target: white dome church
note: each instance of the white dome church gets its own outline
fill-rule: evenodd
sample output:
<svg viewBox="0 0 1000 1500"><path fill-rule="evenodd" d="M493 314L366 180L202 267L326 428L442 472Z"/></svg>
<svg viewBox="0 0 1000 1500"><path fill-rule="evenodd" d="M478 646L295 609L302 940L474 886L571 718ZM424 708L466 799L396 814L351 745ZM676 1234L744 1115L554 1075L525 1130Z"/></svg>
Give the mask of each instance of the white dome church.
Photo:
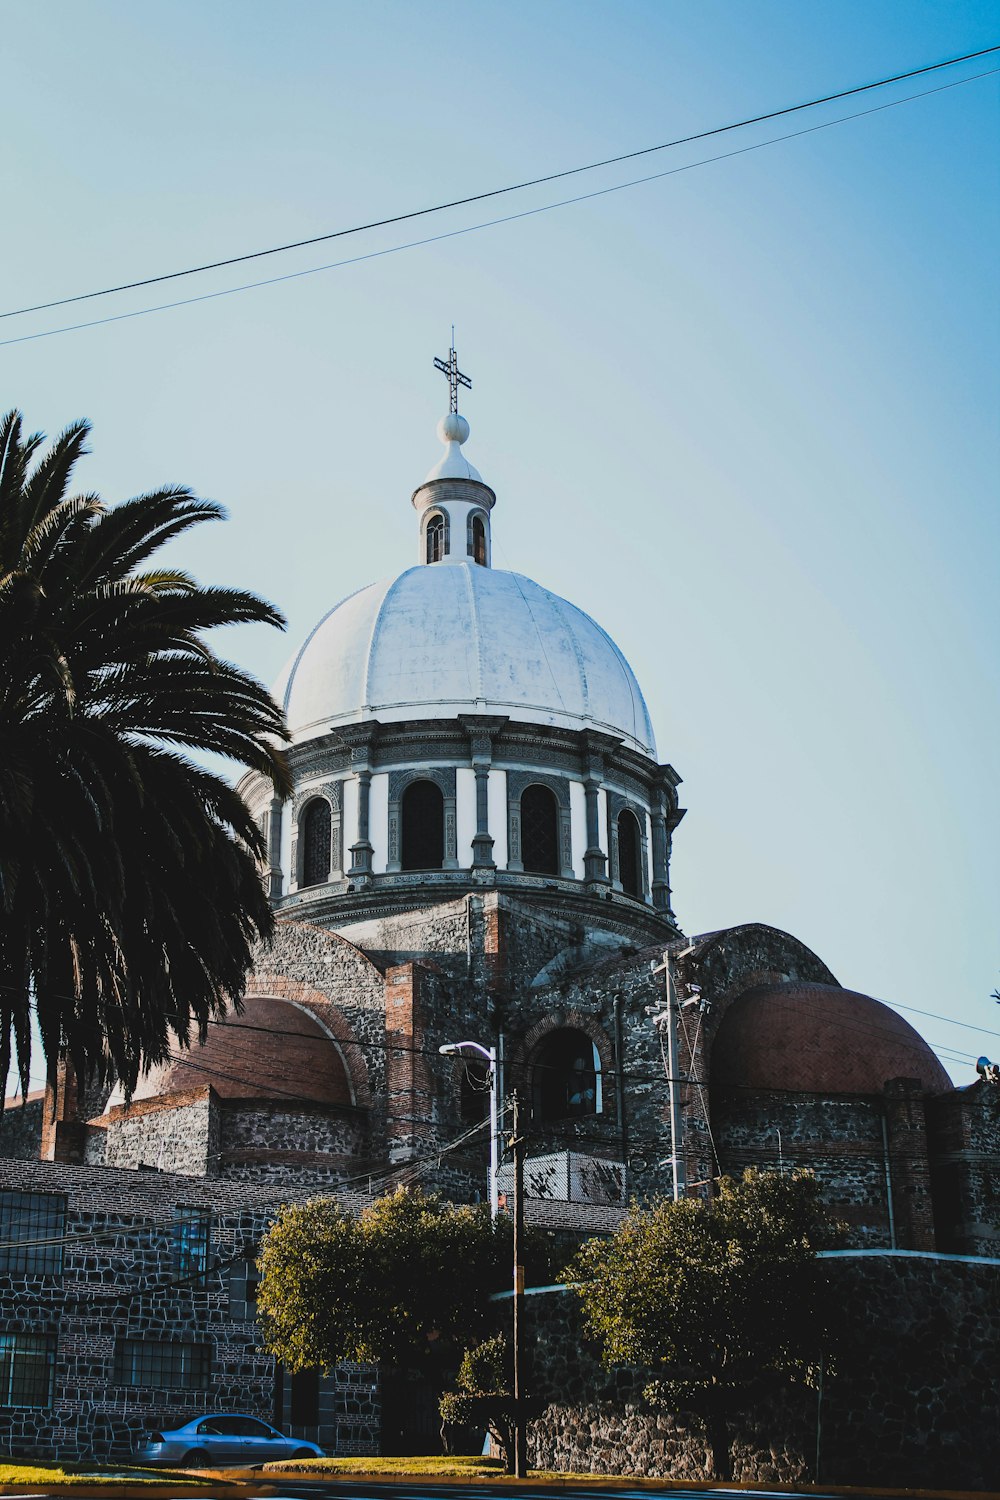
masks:
<svg viewBox="0 0 1000 1500"><path fill-rule="evenodd" d="M573 883L578 895L638 902L670 929L668 867L670 832L678 820L675 772L656 763L655 738L641 689L624 655L596 622L580 609L520 574L492 568L491 524L496 495L462 454L470 425L454 410L437 427L446 451L411 497L418 516L418 563L396 577L366 586L329 610L290 661L274 689L290 727L296 794L290 805L275 805L263 784L249 777L241 789L271 829L270 889L279 905L361 893L376 883L385 898L409 871L453 886L459 871L498 886L533 878Z"/></svg>

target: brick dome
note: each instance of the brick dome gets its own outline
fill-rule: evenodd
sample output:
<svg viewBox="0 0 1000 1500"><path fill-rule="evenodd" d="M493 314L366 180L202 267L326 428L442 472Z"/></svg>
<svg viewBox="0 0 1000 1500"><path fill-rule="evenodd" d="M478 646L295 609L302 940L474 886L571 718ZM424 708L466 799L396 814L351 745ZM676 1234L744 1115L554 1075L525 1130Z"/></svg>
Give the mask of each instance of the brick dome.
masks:
<svg viewBox="0 0 1000 1500"><path fill-rule="evenodd" d="M140 1079L133 1097L138 1102L211 1085L219 1095L229 1098L260 1098L331 1105L349 1105L353 1102L346 1068L336 1044L315 1017L294 1003L271 997L247 997L243 1013L221 1024L211 1023L206 1041L178 1054ZM109 1101L109 1107L124 1102L117 1089Z"/></svg>
<svg viewBox="0 0 1000 1500"><path fill-rule="evenodd" d="M750 990L733 1003L722 1021L712 1047L710 1070L712 1086L805 1091L836 1094L879 1094L888 1080L900 1077L917 1078L927 1093L940 1093L952 1088L950 1078L930 1047L905 1020L883 1003L860 993L817 983L788 982Z"/></svg>

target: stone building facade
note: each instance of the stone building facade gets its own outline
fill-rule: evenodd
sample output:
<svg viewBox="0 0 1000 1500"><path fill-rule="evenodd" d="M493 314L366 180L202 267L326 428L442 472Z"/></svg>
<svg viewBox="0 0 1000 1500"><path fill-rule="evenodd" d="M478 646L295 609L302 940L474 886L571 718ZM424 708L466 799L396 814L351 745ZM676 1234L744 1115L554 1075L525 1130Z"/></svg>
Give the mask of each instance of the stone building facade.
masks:
<svg viewBox="0 0 1000 1500"><path fill-rule="evenodd" d="M13 1103L0 1122L7 1192L65 1193L84 1217L91 1197L139 1194L132 1221L137 1235L167 1234L177 1202L219 1204L219 1241L253 1240L240 1215L315 1192L372 1195L413 1180L468 1201L486 1192L489 1081L475 1047L444 1057L441 1047L467 1041L495 1053L500 1116L515 1088L529 1107L535 1219L590 1232L611 1229L631 1196L647 1200L678 1185L705 1194L714 1176L749 1165L813 1167L859 1247L1000 1254L995 1178L1000 1090L984 1080L956 1091L926 1042L886 1004L842 988L822 960L791 935L758 923L685 938L672 909L671 842L683 816L677 771L660 759L639 684L620 650L588 615L527 578L491 567L494 493L461 453L469 425L454 411L439 427L445 454L414 493L420 560L396 578L368 586L333 608L296 652L275 690L288 716L293 793L285 803L255 774L239 786L268 839L267 881L278 931L250 979L245 1005L142 1079L133 1099L80 1087L66 1067L45 1098ZM83 1422L74 1452L131 1429L113 1381L103 1404L82 1394L109 1382L111 1344L88 1355L74 1324L91 1287L107 1330L118 1285L132 1274L123 1227L119 1256L94 1249L85 1277L37 1289L57 1374L33 1416L7 1416L19 1445L60 1449L74 1400L104 1414ZM219 1352L201 1397L272 1413L276 1373L253 1355L253 1332L241 1323L239 1359ZM316 1394L328 1416L320 1441L339 1448L377 1438L372 1410L357 1395L359 1423L341 1422L336 1382ZM223 1278L184 1305L206 1341L231 1322ZM0 1337L16 1335L25 1289L0 1274ZM157 1410L189 1411L189 1396L162 1385ZM676 1029L677 1077L668 1077L663 1019Z"/></svg>

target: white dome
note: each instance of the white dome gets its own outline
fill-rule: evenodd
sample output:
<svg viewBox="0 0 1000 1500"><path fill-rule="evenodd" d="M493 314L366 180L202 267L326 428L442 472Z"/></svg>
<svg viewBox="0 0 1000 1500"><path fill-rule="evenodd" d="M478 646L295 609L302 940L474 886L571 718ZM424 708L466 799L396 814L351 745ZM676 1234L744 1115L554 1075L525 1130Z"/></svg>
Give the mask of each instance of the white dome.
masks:
<svg viewBox="0 0 1000 1500"><path fill-rule="evenodd" d="M343 600L321 620L282 674L274 689L295 741L308 740L342 724L377 718L380 722L454 717L461 713L506 715L512 719L575 729L590 728L618 736L634 748L655 759L655 741L646 705L635 677L620 650L588 615L526 577L461 561L448 566L416 566L391 579L372 584Z"/></svg>

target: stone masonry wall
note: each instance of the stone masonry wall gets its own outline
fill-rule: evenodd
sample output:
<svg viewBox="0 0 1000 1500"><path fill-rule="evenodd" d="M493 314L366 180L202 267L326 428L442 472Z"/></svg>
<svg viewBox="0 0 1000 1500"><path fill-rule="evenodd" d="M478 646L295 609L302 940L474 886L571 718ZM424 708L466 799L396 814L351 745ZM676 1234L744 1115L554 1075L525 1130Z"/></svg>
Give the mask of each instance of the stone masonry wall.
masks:
<svg viewBox="0 0 1000 1500"><path fill-rule="evenodd" d="M0 1118L0 1153L8 1157L29 1160L39 1159L45 1101L44 1090L35 1095L30 1095L24 1100L19 1099L15 1102L7 1101Z"/></svg>
<svg viewBox="0 0 1000 1500"><path fill-rule="evenodd" d="M768 1391L733 1422L734 1477L742 1482L912 1486L921 1488L992 1489L1000 1488L1000 1453L996 1441L996 1391L1000 1373L1000 1269L998 1265L899 1253L832 1257L827 1262L840 1304L843 1341L835 1374L827 1370L820 1402L813 1390ZM583 1335L579 1308L571 1293L528 1298L529 1339L534 1342L533 1388L550 1404L530 1429L529 1463L557 1469L695 1480L706 1478L706 1446L698 1420L689 1414L651 1409L641 1393L650 1373L628 1368L605 1369ZM819 1471L815 1472L819 1415Z"/></svg>
<svg viewBox="0 0 1000 1500"><path fill-rule="evenodd" d="M20 1456L55 1457L71 1461L127 1455L144 1428L178 1426L206 1409L237 1409L273 1420L275 1361L258 1348L259 1335L245 1299L246 1263L254 1259L259 1239L282 1202L308 1198L308 1189L271 1189L167 1174L0 1159L0 1190L66 1195L67 1207L62 1273L0 1275L0 1331L47 1336L56 1349L51 1405L35 1407L0 1407L0 1447ZM117 1384L115 1348L122 1339L207 1344L212 1350L208 1386L196 1389ZM324 1405L330 1419L319 1441L345 1452L375 1452L379 1436L379 1397L371 1369L343 1366ZM207 1271L183 1274L177 1263L173 1213L180 1204L212 1215Z"/></svg>

